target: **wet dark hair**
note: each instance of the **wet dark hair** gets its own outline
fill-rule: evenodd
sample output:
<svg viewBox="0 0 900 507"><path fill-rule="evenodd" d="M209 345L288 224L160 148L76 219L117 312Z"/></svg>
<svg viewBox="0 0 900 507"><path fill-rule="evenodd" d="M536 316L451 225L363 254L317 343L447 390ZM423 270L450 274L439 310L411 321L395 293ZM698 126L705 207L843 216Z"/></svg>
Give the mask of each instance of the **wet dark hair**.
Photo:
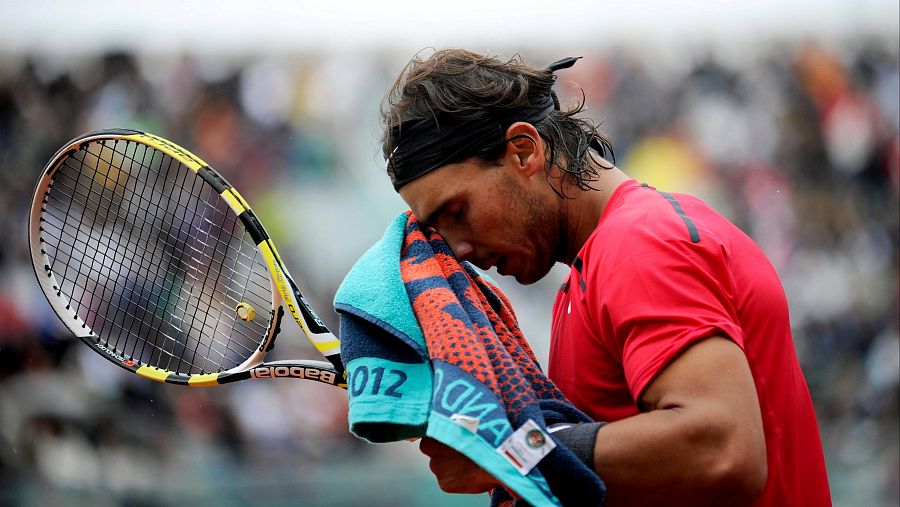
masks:
<svg viewBox="0 0 900 507"><path fill-rule="evenodd" d="M427 58L415 57L407 64L383 101L381 109L383 132L381 141L383 154L388 161L388 171L398 188L391 157L396 154L402 129L425 122L438 126L435 131L440 138L441 125L488 125L487 134L453 152L452 158L442 163L453 163L476 157L490 163L495 162L505 150L506 130L515 121L518 110L532 110L550 94L555 107L542 119L532 123L547 146L547 178L557 195L565 197L563 187L554 185L550 169L554 164L561 168L563 180L583 190L591 189L598 176L596 168L589 163L592 159L599 167L611 168L603 159L614 158L611 140L590 120L576 116L584 109L584 94L576 107L563 111L552 88L556 78L551 69L540 69L528 66L518 54L506 61L460 49L437 50Z"/></svg>

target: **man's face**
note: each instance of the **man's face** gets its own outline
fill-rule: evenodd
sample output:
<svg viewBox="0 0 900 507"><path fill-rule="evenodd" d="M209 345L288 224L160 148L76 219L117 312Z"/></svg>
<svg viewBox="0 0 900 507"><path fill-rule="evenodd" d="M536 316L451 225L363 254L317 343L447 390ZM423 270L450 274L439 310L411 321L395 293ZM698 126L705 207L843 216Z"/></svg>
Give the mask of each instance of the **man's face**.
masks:
<svg viewBox="0 0 900 507"><path fill-rule="evenodd" d="M468 261L485 270L496 265L499 274L514 276L519 283L530 284L545 276L556 262L560 238L559 202L551 192L545 192L543 188L550 189L542 175L537 176L541 181L525 177L507 164L493 165L473 158L462 163L450 164L429 173L402 187L399 193L422 223L435 229L442 235L460 261Z"/></svg>

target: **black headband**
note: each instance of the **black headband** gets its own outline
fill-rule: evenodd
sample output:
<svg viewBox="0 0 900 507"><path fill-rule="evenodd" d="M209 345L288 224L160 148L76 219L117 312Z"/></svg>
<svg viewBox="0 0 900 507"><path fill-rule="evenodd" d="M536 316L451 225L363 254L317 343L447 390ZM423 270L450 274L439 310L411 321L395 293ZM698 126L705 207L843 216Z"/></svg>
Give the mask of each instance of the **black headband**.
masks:
<svg viewBox="0 0 900 507"><path fill-rule="evenodd" d="M446 164L462 161L470 156L473 148L481 145L484 139L495 138L501 141L505 136L505 129L513 123L520 121L536 124L547 117L551 112L560 108L558 99L552 88L534 97L530 97L528 106L516 110L493 113L490 119L462 119L443 116L435 116L406 121L392 127L389 140L393 150L391 154L386 154L386 166L394 187L398 191L404 185ZM581 57L566 57L549 65L544 69L552 73L558 70L571 67Z"/></svg>

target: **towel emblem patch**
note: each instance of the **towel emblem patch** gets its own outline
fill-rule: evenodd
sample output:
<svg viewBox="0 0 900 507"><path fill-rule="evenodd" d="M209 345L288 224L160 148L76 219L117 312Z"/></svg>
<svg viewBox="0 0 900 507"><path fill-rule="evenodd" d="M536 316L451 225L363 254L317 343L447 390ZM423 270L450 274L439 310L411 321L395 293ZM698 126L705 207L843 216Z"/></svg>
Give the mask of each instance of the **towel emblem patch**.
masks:
<svg viewBox="0 0 900 507"><path fill-rule="evenodd" d="M531 448L538 448L542 446L546 443L546 439L543 434L539 429L534 430L530 430L526 435L526 441Z"/></svg>
<svg viewBox="0 0 900 507"><path fill-rule="evenodd" d="M496 450L510 462L522 475L526 475L548 454L556 447L555 442L530 418L502 443Z"/></svg>

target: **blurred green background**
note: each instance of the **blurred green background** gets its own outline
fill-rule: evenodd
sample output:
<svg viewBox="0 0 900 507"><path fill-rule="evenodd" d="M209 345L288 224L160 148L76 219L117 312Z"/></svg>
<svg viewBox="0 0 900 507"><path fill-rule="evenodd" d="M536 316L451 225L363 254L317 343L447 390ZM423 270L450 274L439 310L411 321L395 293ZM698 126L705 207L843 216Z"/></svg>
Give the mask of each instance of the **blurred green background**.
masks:
<svg viewBox="0 0 900 507"><path fill-rule="evenodd" d="M701 196L757 240L779 271L790 302L797 349L817 409L835 506L900 504L898 240L900 222L900 92L898 4L887 0L753 2L697 1L521 2L507 5L461 0L439 7L420 2L126 2L0 1L0 320L0 506L173 506L177 505L290 506L487 505L488 497L441 494L415 444L366 445L347 434L345 394L325 387L283 380L197 390L157 384L125 373L76 343L61 326L39 291L27 257L26 220L33 186L44 163L61 144L80 133L98 128L129 127L157 133L186 146L224 174L255 207L310 299L334 329L337 317L327 311L342 276L403 207L384 173L378 146L381 98L407 61L425 47L462 47L507 57L518 52L537 67L569 54L584 57L573 69L561 72L557 87L567 104L586 96L586 112L612 136L619 166L640 181ZM551 298L566 269L559 267L543 282L525 289L495 275L509 295L540 360L547 360ZM314 357L296 331L278 339L277 358Z"/></svg>

